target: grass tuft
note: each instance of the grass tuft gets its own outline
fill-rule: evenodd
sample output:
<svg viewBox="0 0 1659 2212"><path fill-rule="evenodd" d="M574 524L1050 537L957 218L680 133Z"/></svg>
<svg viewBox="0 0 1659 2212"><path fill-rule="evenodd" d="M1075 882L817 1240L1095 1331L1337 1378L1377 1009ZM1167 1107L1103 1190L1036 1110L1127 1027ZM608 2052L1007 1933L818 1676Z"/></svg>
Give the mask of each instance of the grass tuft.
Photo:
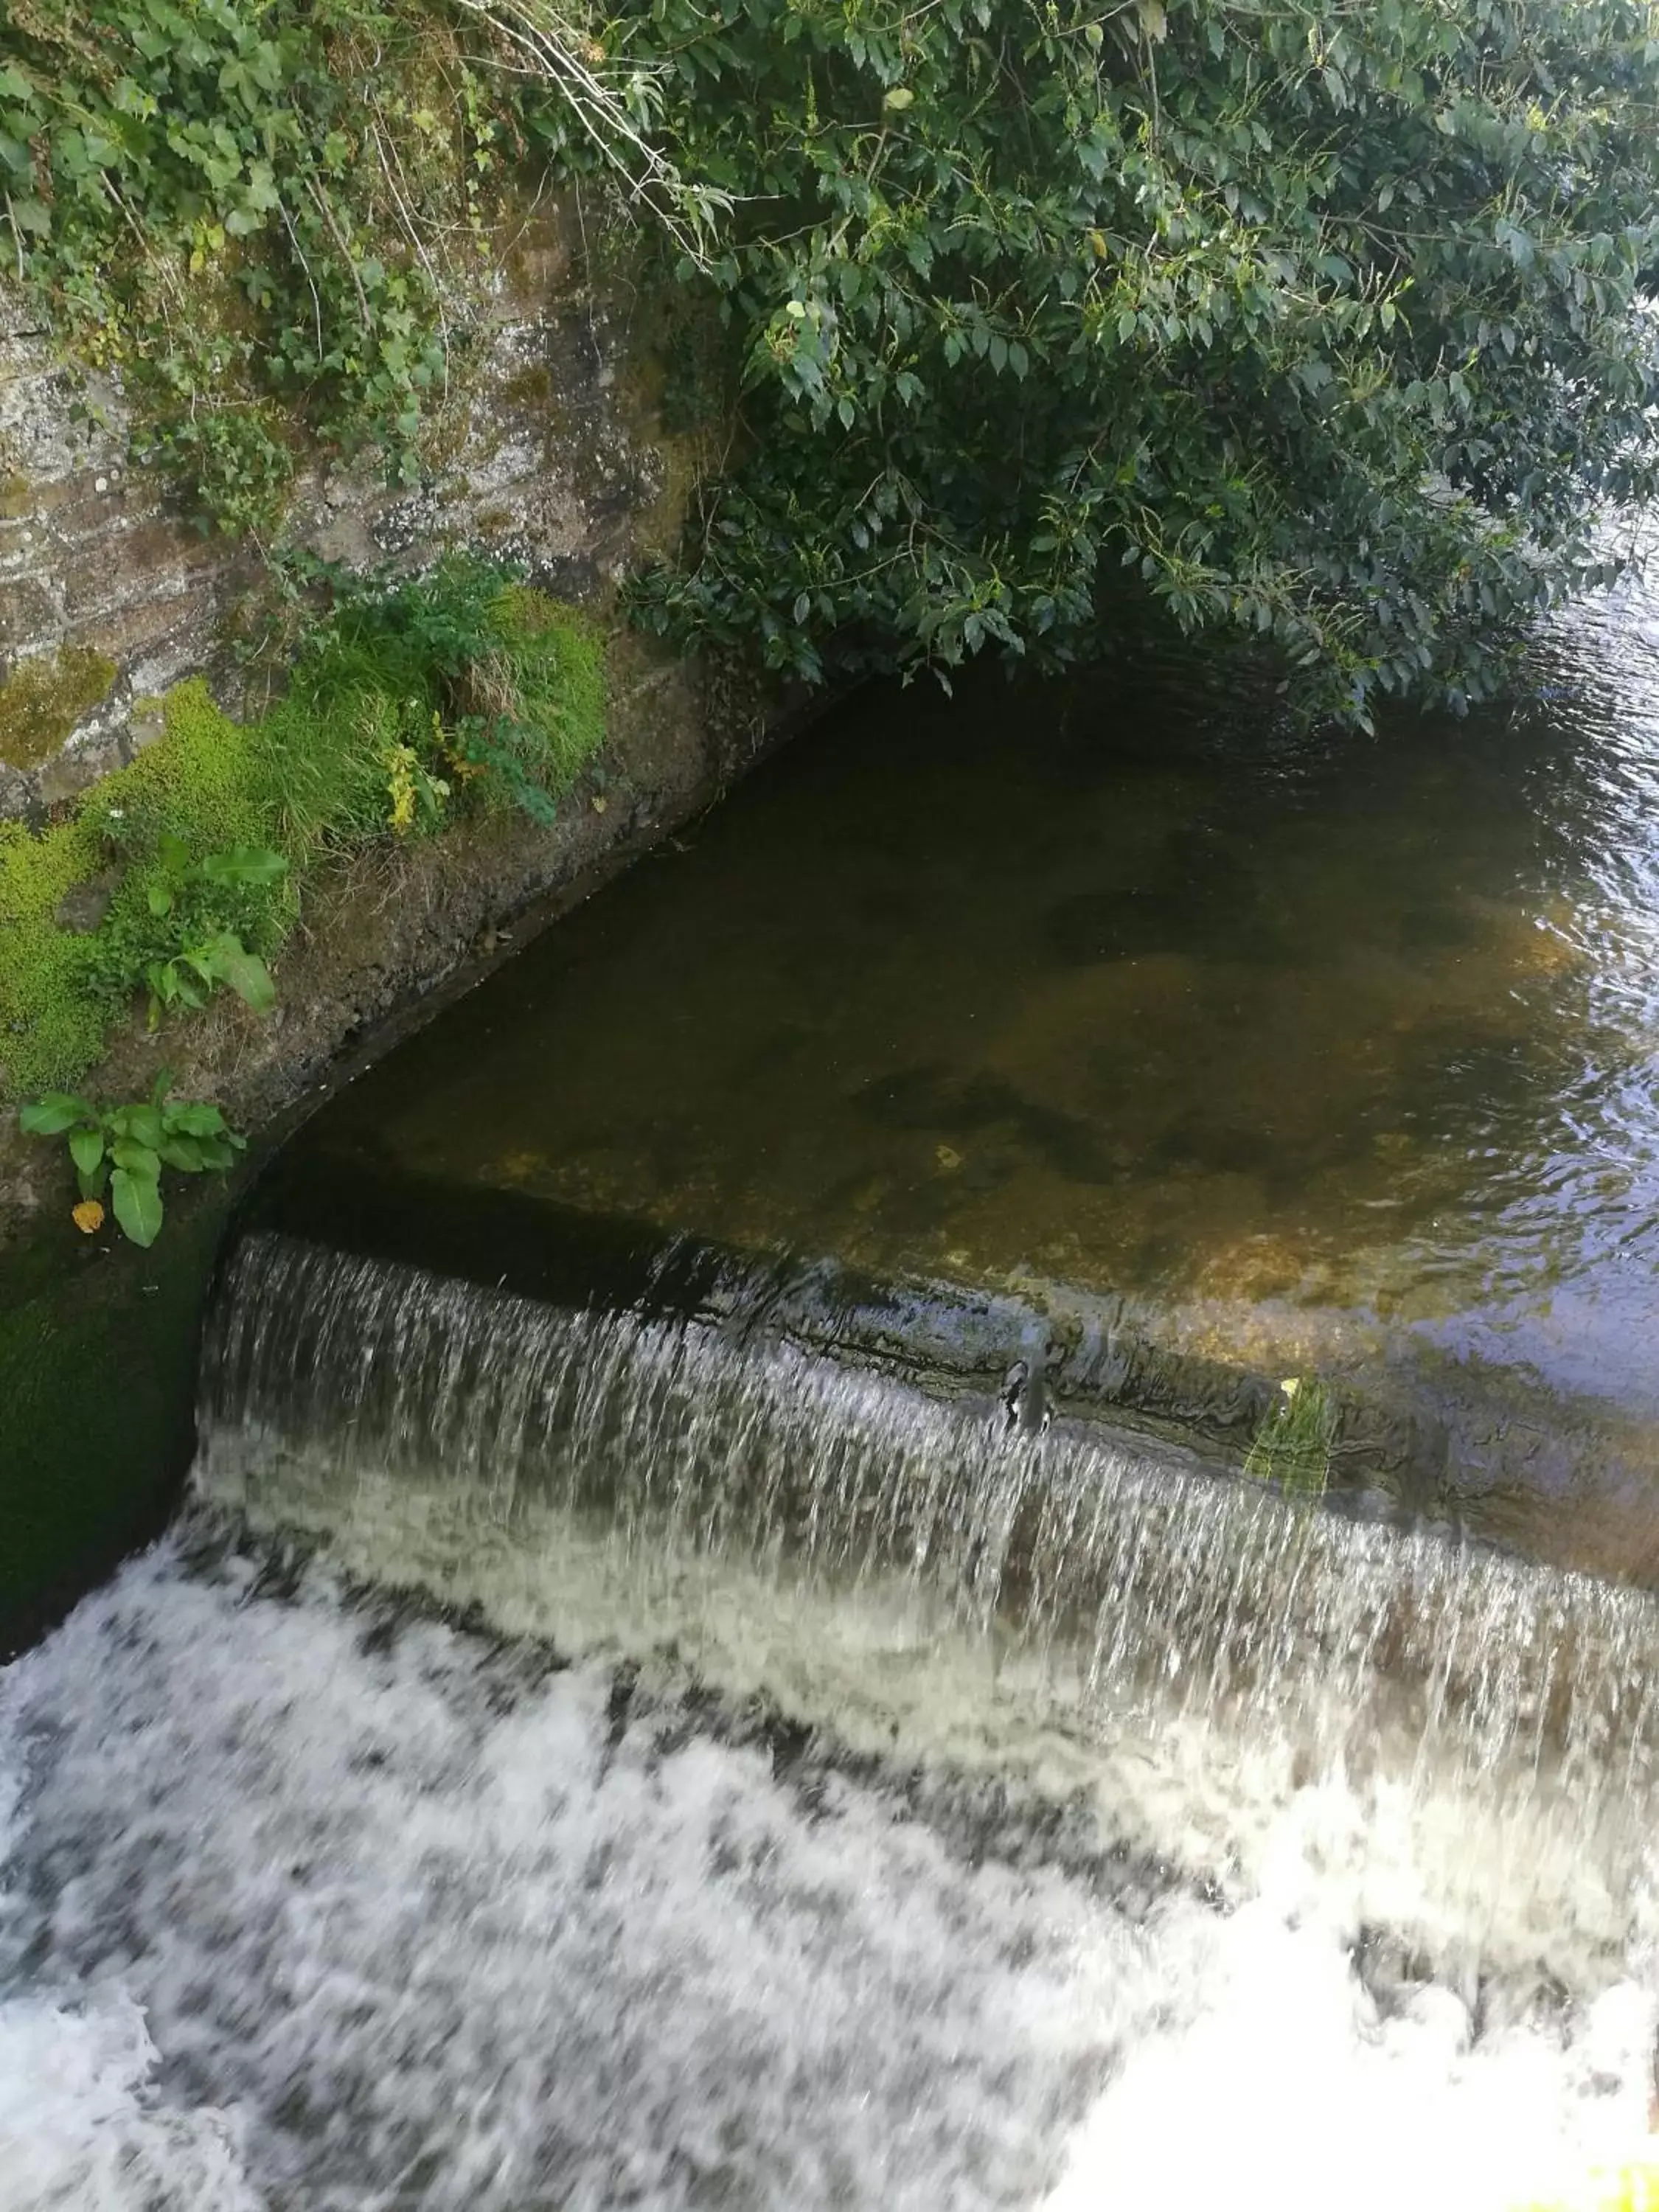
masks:
<svg viewBox="0 0 1659 2212"><path fill-rule="evenodd" d="M1286 1494L1310 1499L1322 1496L1328 1484L1332 1457L1340 1421L1339 1410L1327 1389L1315 1379L1292 1377L1279 1383L1279 1397L1262 1423L1246 1457L1243 1472L1253 1479L1273 1484Z"/></svg>

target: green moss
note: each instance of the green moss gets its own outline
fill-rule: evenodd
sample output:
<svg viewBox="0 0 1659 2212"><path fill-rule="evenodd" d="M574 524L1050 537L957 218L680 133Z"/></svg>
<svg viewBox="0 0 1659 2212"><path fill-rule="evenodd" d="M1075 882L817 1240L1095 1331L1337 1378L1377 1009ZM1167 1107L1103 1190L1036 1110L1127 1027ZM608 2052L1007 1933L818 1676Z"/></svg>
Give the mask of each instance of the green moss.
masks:
<svg viewBox="0 0 1659 2212"><path fill-rule="evenodd" d="M101 861L98 836L78 818L50 829L39 838L16 823L0 823L0 1091L20 1096L75 1078L94 1059L101 1047L108 1012L96 987L93 939L62 930L54 919L60 902L69 890L96 874Z"/></svg>
<svg viewBox="0 0 1659 2212"><path fill-rule="evenodd" d="M118 847L143 849L167 829L184 835L202 851L266 843L276 824L253 728L235 722L217 707L203 679L194 678L175 686L161 702L163 735L125 768L104 779L89 795L82 813Z"/></svg>
<svg viewBox="0 0 1659 2212"><path fill-rule="evenodd" d="M100 781L71 817L35 836L19 823L0 823L0 1092L15 1098L76 1081L101 1051L108 1025L126 1011L148 962L176 950L179 929L235 928L252 950L271 950L291 917L292 895L284 885L262 890L209 887L194 893L195 906L161 917L150 912L149 891L158 878L156 845L164 830L178 835L195 854L269 843L276 811L254 732L223 715L199 680L179 686L164 702L164 734L131 765ZM56 916L65 895L115 866L120 877L99 927L79 934L60 927Z"/></svg>
<svg viewBox="0 0 1659 2212"><path fill-rule="evenodd" d="M109 1024L128 1012L148 965L227 930L268 958L295 921L306 873L323 854L390 836L410 817L396 814L393 777L426 779L428 828L471 805L515 801L542 821L605 742L604 636L586 618L482 562L458 558L422 579L386 586L336 580L337 604L299 657L288 695L258 720L242 724L223 713L200 679L178 685L161 703L162 734L129 766L100 781L69 818L35 836L19 824L0 824L0 1099L76 1085L101 1054ZM246 848L281 851L289 872L275 885L192 882L180 891L158 859L162 836L179 838L193 858ZM67 893L113 873L113 886L98 926L78 934L57 920ZM151 900L164 883L175 896Z"/></svg>
<svg viewBox="0 0 1659 2212"><path fill-rule="evenodd" d="M515 585L504 591L497 603L496 617L516 684L524 720L540 733L547 746L550 781L561 791L567 789L605 744L607 705L604 638L598 627L578 611L527 586Z"/></svg>
<svg viewBox="0 0 1659 2212"><path fill-rule="evenodd" d="M276 950L298 912L295 872L275 884L250 885L193 880L181 887L159 858L159 842L166 832L180 837L194 858L241 848L283 850L278 810L271 790L264 726L235 723L215 704L203 683L196 679L175 688L164 702L165 736L127 769L106 780L90 797L85 812L126 865L94 943L95 984L113 1010L123 1006L150 962L165 962L185 945L231 932L251 951L267 957ZM155 912L151 895L159 890L173 895L163 913Z"/></svg>
<svg viewBox="0 0 1659 2212"><path fill-rule="evenodd" d="M21 661L0 690L0 760L21 769L35 767L52 757L84 716L106 699L118 673L114 662L89 648L64 646L55 655L30 657Z"/></svg>

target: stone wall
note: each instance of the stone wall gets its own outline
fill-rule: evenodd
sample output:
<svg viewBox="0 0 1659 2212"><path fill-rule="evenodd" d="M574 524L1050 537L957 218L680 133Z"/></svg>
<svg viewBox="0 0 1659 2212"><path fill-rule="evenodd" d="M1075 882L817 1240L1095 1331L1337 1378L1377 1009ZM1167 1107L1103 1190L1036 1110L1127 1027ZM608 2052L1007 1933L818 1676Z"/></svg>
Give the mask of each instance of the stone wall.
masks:
<svg viewBox="0 0 1659 2212"><path fill-rule="evenodd" d="M152 472L132 463L119 378L70 369L15 295L0 290L0 818L54 804L126 760L150 728L134 707L185 676L206 669L229 685L235 671L223 644L226 620L259 578L257 552L180 522ZM575 210L557 203L516 228L487 296L470 305L483 331L460 389L434 426L441 464L419 490L389 491L368 465L315 468L301 478L289 521L294 537L321 555L360 565L392 559L416 565L457 542L526 562L546 588L573 599L599 600L635 556L672 535L678 519L672 484L685 481L687 456L660 437L639 357L636 306L623 283L598 289L585 279Z"/></svg>
<svg viewBox="0 0 1659 2212"><path fill-rule="evenodd" d="M720 792L783 726L777 707L732 678L670 660L613 625L604 775L579 785L549 829L513 813L469 820L437 838L381 846L322 870L275 965L281 1005L263 1022L223 992L204 1013L149 1036L137 1018L118 1034L87 1086L112 1097L141 1096L165 1060L183 1095L215 1097L256 1140L241 1176L170 1180L166 1231L152 1252L128 1245L109 1227L84 1239L67 1218L74 1191L62 1147L22 1138L14 1115L0 1114L0 1658L40 1632L170 1513L191 1456L198 1330L223 1226L259 1164L331 1085ZM113 380L72 372L14 300L0 295L0 817L35 820L131 757L158 727L143 702L185 676L204 672L234 712L245 679L229 639L263 573L257 550L185 526L127 447L123 396ZM641 554L672 539L694 454L659 432L638 307L623 283L585 281L574 210L555 206L514 231L484 307L484 342L436 434L447 458L420 491L390 491L365 468L318 468L300 483L292 533L325 558L419 567L456 544L525 563L538 584L605 613L617 580Z"/></svg>
<svg viewBox="0 0 1659 2212"><path fill-rule="evenodd" d="M88 1083L112 1097L143 1092L165 1055L182 1092L218 1098L243 1127L258 1129L326 1076L340 1052L494 957L536 902L572 896L738 774L776 720L775 706L732 678L668 659L613 623L604 787L579 787L550 830L516 817L465 823L438 839L372 850L309 885L305 921L276 963L280 1012L261 1024L222 993L207 1014L149 1039L135 1022ZM68 366L16 301L0 292L0 818L35 820L127 760L160 730L155 695L204 671L234 713L249 681L234 642L270 580L258 548L192 529L171 508L154 473L131 462L118 380ZM569 200L544 204L504 237L491 284L469 307L468 374L433 425L439 464L419 489L389 489L367 464L318 465L301 479L288 523L292 538L328 560L418 568L459 544L521 563L544 588L604 614L629 565L676 537L696 453L661 431L645 328L653 318L615 265L601 284L590 281L579 207ZM58 1149L21 1140L14 1117L0 1115L0 1249L61 1192Z"/></svg>

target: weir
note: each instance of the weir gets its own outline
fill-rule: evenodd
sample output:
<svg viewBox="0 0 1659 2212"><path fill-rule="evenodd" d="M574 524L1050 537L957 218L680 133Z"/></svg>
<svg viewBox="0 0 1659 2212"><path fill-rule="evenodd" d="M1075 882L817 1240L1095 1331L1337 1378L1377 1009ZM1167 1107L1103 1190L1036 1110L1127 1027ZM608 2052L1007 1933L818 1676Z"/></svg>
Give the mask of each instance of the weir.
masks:
<svg viewBox="0 0 1659 2212"><path fill-rule="evenodd" d="M763 1693L853 1747L994 1765L1037 1792L1084 1791L1107 1842L1156 1853L1190 1876L1258 1875L1255 1853L1297 1790L1335 1784L1374 1831L1360 1910L1439 1960L1538 1964L1576 1982L1619 1950L1652 1822L1659 1727L1659 1607L1646 1595L1280 1494L1148 1439L1062 1420L1043 1435L1012 1426L1000 1399L966 1391L947 1398L750 1322L552 1304L268 1232L245 1241L227 1273L204 1362L198 1492L261 1530L317 1537L353 1573L475 1609L494 1627L647 1662L671 1659L740 1694Z"/></svg>
<svg viewBox="0 0 1659 2212"><path fill-rule="evenodd" d="M1654 716L1645 704L1583 734L1415 727L1392 752L1220 743L1174 715L1101 733L1053 694L1054 741L1034 745L997 696L972 716L896 695L775 769L336 1097L261 1179L220 1271L204 1344L191 1492L173 1528L0 1678L0 2212L1126 2212L1221 2203L1284 2212L1507 2212L1644 2201L1659 2032L1659 1534L1651 1339ZM1328 1382L1342 1422L1326 1494L1294 1497L1240 1471L1281 1375Z"/></svg>
<svg viewBox="0 0 1659 2212"><path fill-rule="evenodd" d="M412 2212L1123 2212L1200 2202L1492 2212L1567 2202L1589 2172L1644 2153L1656 2032L1651 1881L1659 1607L1651 1597L1466 1540L1365 1498L1290 1498L1150 1433L1078 1417L1012 1419L989 1354L1008 1349L1015 1309L907 1310L811 1267L621 1235L558 1248L542 1214L500 1244L511 1287L416 1261L421 1223L404 1221L400 1256L275 1225L270 1208L228 1255L204 1345L193 1498L175 1529L0 1679L0 2203L82 2212L309 2212L383 2205ZM462 1257L459 1203L433 1256Z"/></svg>

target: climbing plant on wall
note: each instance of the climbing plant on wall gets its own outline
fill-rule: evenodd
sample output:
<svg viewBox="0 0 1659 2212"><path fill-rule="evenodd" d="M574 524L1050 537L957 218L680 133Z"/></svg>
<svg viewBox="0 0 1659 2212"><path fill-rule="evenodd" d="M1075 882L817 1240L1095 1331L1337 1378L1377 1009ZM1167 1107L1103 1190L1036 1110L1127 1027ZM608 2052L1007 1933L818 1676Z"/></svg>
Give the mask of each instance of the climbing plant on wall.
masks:
<svg viewBox="0 0 1659 2212"><path fill-rule="evenodd" d="M372 452L394 481L418 479L423 438L465 361L467 282L488 274L503 246L494 232L509 183L557 163L602 170L657 210L682 251L696 258L705 210L644 135L653 76L630 64L613 68L574 15L546 0L14 0L0 15L0 252L82 360L118 374L133 407L139 454L167 469L189 509L210 527L268 532L279 518L302 441Z"/></svg>

